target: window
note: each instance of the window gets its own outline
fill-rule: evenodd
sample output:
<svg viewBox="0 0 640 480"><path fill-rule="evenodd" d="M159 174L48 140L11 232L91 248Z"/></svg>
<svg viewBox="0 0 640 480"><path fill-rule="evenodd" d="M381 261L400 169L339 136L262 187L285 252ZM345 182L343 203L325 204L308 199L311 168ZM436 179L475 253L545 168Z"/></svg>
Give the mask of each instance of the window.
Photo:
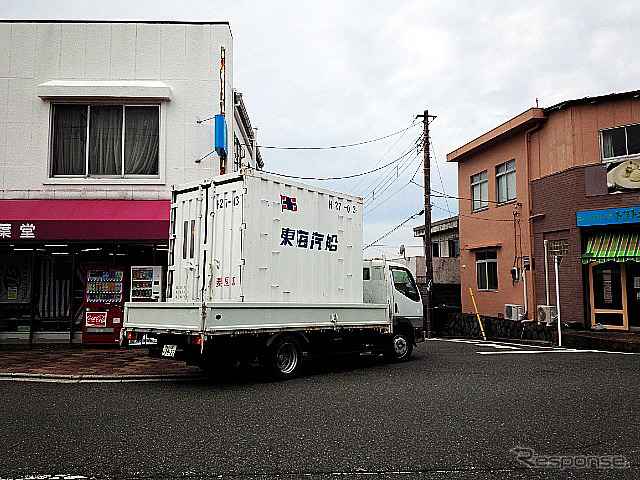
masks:
<svg viewBox="0 0 640 480"><path fill-rule="evenodd" d="M567 239L561 239L557 240L549 240L549 254L552 256L563 256L569 254L569 243Z"/></svg>
<svg viewBox="0 0 640 480"><path fill-rule="evenodd" d="M448 240L448 256L452 258L456 258L459 257L459 240L455 239L457 240Z"/></svg>
<svg viewBox="0 0 640 480"><path fill-rule="evenodd" d="M51 172L52 176L82 176L86 177L99 176L119 177L132 176L159 176L159 105L97 105L53 104L52 133Z"/></svg>
<svg viewBox="0 0 640 480"><path fill-rule="evenodd" d="M439 242L432 242L431 247L432 245L432 257L436 258L439 257L440 257L440 246Z"/></svg>
<svg viewBox="0 0 640 480"><path fill-rule="evenodd" d="M363 280L370 280L371 276L370 275L370 269L365 267L364 269L363 267Z"/></svg>
<svg viewBox="0 0 640 480"><path fill-rule="evenodd" d="M493 291L498 291L497 259L497 253L495 250L489 251L476 252L477 286L478 290Z"/></svg>
<svg viewBox="0 0 640 480"><path fill-rule="evenodd" d="M640 124L618 127L606 130L600 132L601 137L602 157L604 160L631 155L640 154Z"/></svg>
<svg viewBox="0 0 640 480"><path fill-rule="evenodd" d="M515 160L511 160L502 164L501 164L496 167L496 181L497 201L500 203L504 203L512 201L516 199L516 171Z"/></svg>
<svg viewBox="0 0 640 480"><path fill-rule="evenodd" d="M404 269L398 268L391 268L395 289L413 301L418 302L420 298L418 291L412 277L408 271Z"/></svg>
<svg viewBox="0 0 640 480"><path fill-rule="evenodd" d="M472 200L473 198L472 206L472 210L475 211L483 209L488 207L488 173L486 170L471 177Z"/></svg>

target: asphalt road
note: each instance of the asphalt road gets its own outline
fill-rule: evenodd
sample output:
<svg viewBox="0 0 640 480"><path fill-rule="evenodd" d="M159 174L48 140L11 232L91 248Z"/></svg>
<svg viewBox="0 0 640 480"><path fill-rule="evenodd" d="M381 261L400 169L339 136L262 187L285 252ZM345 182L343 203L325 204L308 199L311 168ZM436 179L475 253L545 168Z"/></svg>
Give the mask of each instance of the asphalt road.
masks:
<svg viewBox="0 0 640 480"><path fill-rule="evenodd" d="M255 369L236 370L233 378L190 382L62 384L0 381L0 478L22 478L32 475L64 474L92 478L189 478L255 479L394 478L411 480L419 478L640 478L640 355L555 351L529 347L434 340L418 347L411 362L385 365L378 357L367 356L307 361L304 377L284 383L266 382ZM630 468L601 470L596 468L532 469L516 460L513 447L531 448L536 454L573 458L577 455L624 456Z"/></svg>

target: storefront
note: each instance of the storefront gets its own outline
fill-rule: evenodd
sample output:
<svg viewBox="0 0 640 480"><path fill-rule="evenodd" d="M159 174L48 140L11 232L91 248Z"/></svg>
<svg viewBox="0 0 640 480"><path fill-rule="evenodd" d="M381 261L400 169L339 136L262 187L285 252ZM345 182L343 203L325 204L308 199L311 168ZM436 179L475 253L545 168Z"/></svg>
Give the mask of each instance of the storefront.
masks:
<svg viewBox="0 0 640 480"><path fill-rule="evenodd" d="M577 212L577 224L581 229L584 246L582 260L586 270L585 277L588 284L584 291L589 291L589 312L588 319L590 326L601 325L608 329L640 331L640 206Z"/></svg>
<svg viewBox="0 0 640 480"><path fill-rule="evenodd" d="M123 273L120 285L109 285L121 289L121 302L130 300L132 289L140 288L143 284L139 278L132 282L131 267L140 266L166 267L170 206L168 201L82 200L0 200L0 343L81 342L88 308L85 303L87 280L91 267L120 267Z"/></svg>

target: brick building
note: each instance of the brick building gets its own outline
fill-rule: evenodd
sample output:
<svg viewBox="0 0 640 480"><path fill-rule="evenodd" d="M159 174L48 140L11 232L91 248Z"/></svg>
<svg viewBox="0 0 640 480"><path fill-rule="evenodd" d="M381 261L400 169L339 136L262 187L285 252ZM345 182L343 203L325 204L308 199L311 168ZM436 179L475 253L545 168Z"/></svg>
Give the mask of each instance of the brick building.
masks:
<svg viewBox="0 0 640 480"><path fill-rule="evenodd" d="M563 256L559 271L560 303L563 322L581 323L587 326L601 324L613 329L632 330L640 328L640 254L637 248L640 220L640 91L628 92L567 101L546 109L532 108L447 155L447 160L458 162L459 197L466 198L459 203L461 250L463 311L472 311L469 285L474 288L479 309L483 314L500 316L519 311L522 317L535 318L540 306L556 303L553 255Z"/></svg>

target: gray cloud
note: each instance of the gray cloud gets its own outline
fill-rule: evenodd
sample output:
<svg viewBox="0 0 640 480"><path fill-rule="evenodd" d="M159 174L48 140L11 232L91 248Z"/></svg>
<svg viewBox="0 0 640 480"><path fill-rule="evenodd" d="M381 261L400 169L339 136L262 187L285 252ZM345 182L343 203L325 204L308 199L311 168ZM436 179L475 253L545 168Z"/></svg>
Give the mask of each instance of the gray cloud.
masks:
<svg viewBox="0 0 640 480"><path fill-rule="evenodd" d="M547 107L566 99L639 89L640 66L637 62L640 36L636 23L640 10L637 2L587 1L454 2L422 1L350 1L298 2L230 1L172 2L164 0L129 2L28 1L3 4L3 18L187 20L229 20L234 37L234 84L243 94L253 123L259 127L259 142L264 145L315 146L342 144L378 137L409 125L425 108L439 117L430 125L435 157L432 167L432 188L457 194L457 166L445 163L445 154L460 146L539 102ZM385 163L405 152L420 133L417 126L383 157L398 138L344 150L313 152L263 151L267 170L302 176L340 176L368 170L377 162ZM422 208L422 190L411 183L365 218L365 242L375 239ZM373 175L365 181L331 182L327 187L367 196L372 194L366 187L385 180ZM383 251L396 252L398 244L417 245L410 228L420 222L415 220L386 239ZM433 218L442 218L457 210L456 200L434 199ZM399 189L416 170L412 166L379 199ZM422 184L422 170L415 177Z"/></svg>

